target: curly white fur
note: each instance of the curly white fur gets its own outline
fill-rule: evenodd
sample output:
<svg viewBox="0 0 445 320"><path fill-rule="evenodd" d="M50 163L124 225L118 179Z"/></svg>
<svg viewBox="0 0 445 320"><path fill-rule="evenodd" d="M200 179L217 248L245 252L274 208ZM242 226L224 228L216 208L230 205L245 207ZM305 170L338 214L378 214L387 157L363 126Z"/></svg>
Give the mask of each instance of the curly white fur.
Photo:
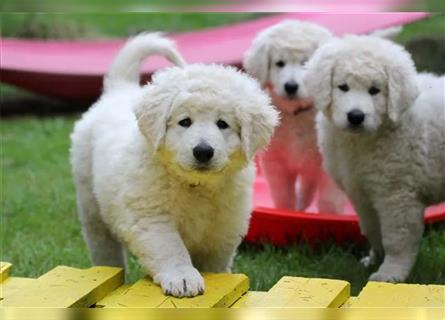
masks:
<svg viewBox="0 0 445 320"><path fill-rule="evenodd" d="M164 293L176 296L194 296L204 291L204 280L198 271L229 272L236 249L247 231L252 205L252 184L256 173L252 160L255 153L267 144L278 120L276 112L256 81L232 68L215 65L192 65L168 68L155 73L150 84L139 87L139 64L146 55L162 54L180 66L184 61L176 51L172 42L155 34L144 34L130 40L118 55L105 80L105 90L102 96L76 124L72 136L71 159L77 194L79 214L84 235L94 264L125 266L124 245L136 256L142 267L162 288ZM194 156L194 147L203 143L214 148L214 155L206 164L199 163ZM219 120L224 121L229 127L217 126Z"/></svg>
<svg viewBox="0 0 445 320"><path fill-rule="evenodd" d="M342 39L337 39L321 47L309 62L305 80L309 94L313 97L316 107L321 111L317 118L318 142L323 155L323 165L350 197L360 218L361 231L371 243L371 254L362 260L366 264L374 263L379 256L385 258L378 270L369 277L372 281L404 281L414 264L424 229L423 216L426 206L436 204L445 200L445 125L444 79L431 75L417 75L412 59L402 47L390 41L369 36L349 36ZM364 117L357 121L357 113ZM353 110L356 116L350 117Z"/></svg>
<svg viewBox="0 0 445 320"><path fill-rule="evenodd" d="M321 170L321 157L316 145L315 118L316 112L309 101L301 100L301 94L304 89L304 84L302 80L304 72L304 65L320 45L332 38L332 34L326 29L315 24L294 20L286 20L264 30L257 35L244 57L244 67L249 74L257 78L268 91L272 99L273 104L279 109L281 116L280 125L276 130L267 151L262 154L260 160L271 190L271 195L276 207L289 209L304 210L309 206L313 199L317 186L321 192L318 203L319 210L323 212L338 213L343 211L344 196L329 177ZM290 85L296 87L295 94L285 87ZM296 181L298 181L298 187L296 191Z"/></svg>

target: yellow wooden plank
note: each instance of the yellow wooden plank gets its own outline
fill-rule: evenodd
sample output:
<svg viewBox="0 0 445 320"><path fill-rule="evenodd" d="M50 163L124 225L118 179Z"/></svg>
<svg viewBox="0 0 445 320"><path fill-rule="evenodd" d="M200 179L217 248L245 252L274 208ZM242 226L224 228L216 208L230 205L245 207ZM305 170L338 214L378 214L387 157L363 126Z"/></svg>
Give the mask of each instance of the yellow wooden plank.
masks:
<svg viewBox="0 0 445 320"><path fill-rule="evenodd" d="M244 308L253 306L258 303L261 299L263 299L266 294L267 296L267 292L257 291L249 291L245 294L232 305L231 308Z"/></svg>
<svg viewBox="0 0 445 320"><path fill-rule="evenodd" d="M192 308L229 307L244 294L246 293L249 288L249 278L243 274L226 274L204 273L205 287L205 293L202 295L186 299L175 298L171 297L162 303L160 307L163 308Z"/></svg>
<svg viewBox="0 0 445 320"><path fill-rule="evenodd" d="M352 297L352 296L340 307L343 308L350 308L354 302L357 298L358 297Z"/></svg>
<svg viewBox="0 0 445 320"><path fill-rule="evenodd" d="M12 265L11 263L0 261L0 282L1 282L8 278L9 276Z"/></svg>
<svg viewBox="0 0 445 320"><path fill-rule="evenodd" d="M31 282L36 281L36 279L30 278L13 277L9 277L4 281L0 284L0 300L3 300L7 298L12 295L15 291L19 290L24 287L28 286Z"/></svg>
<svg viewBox="0 0 445 320"><path fill-rule="evenodd" d="M124 273L121 268L109 267L94 267L83 270L64 266L60 266L53 269L27 285L20 290L15 291L5 299L1 301L1 306L8 307L87 307L92 305L102 298L108 293L120 286L124 280Z"/></svg>
<svg viewBox="0 0 445 320"><path fill-rule="evenodd" d="M130 287L123 291L121 295L114 295L114 297L110 297L106 300L101 302L101 306L106 308L123 307L141 307L154 308L159 306L164 300L169 298L163 294L161 288L155 284L148 278L141 279L136 282Z"/></svg>
<svg viewBox="0 0 445 320"><path fill-rule="evenodd" d="M103 298L96 303L95 306L97 308L102 308L113 302L115 299L126 293L126 292L131 286L131 284L124 284L119 287L108 294Z"/></svg>
<svg viewBox="0 0 445 320"><path fill-rule="evenodd" d="M344 303L350 296L350 285L347 281L337 280L311 278L291 277L285 276L280 279L263 297L254 303L251 307L317 307L321 308L332 307L338 307Z"/></svg>
<svg viewBox="0 0 445 320"><path fill-rule="evenodd" d="M369 282L362 290L357 298L352 301L349 307L440 307L445 308L445 285L429 285L407 284L397 284L378 282Z"/></svg>
<svg viewBox="0 0 445 320"><path fill-rule="evenodd" d="M99 305L106 307L143 307L180 308L213 307L228 307L248 290L249 284L248 278L244 275L238 274L221 274L203 273L205 284L205 294L191 298L176 298L164 295L160 287L152 282L150 278L145 278L138 281L119 295L102 300Z"/></svg>

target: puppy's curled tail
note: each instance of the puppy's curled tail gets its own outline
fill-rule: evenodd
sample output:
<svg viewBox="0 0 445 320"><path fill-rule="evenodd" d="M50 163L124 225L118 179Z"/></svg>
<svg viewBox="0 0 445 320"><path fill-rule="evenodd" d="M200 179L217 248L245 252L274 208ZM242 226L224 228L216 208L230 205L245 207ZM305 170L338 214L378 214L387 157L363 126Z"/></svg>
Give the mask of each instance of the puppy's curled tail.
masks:
<svg viewBox="0 0 445 320"><path fill-rule="evenodd" d="M373 36L383 38L390 40L394 40L403 30L403 27L401 26L392 26L394 27L390 27L383 29L378 29L374 31L369 35Z"/></svg>
<svg viewBox="0 0 445 320"><path fill-rule="evenodd" d="M148 57L154 55L161 55L177 66L181 67L186 64L184 60L177 50L173 41L162 36L161 33L142 33L130 39L118 53L104 79L104 90L107 91L112 89L120 84L126 83L139 84L140 78L140 67L143 60Z"/></svg>

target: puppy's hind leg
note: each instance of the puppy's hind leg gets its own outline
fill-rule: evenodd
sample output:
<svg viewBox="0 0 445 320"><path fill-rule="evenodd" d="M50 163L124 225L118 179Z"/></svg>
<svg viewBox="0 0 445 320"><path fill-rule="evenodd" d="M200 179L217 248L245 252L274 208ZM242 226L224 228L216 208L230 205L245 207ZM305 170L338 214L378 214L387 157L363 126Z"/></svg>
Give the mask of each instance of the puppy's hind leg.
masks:
<svg viewBox="0 0 445 320"><path fill-rule="evenodd" d="M288 209L292 210L295 209L296 198L295 183L296 178L295 174L290 173L283 163L276 161L266 160L262 162L262 166L264 170L269 186L271 194L275 207L284 209Z"/></svg>
<svg viewBox="0 0 445 320"><path fill-rule="evenodd" d="M224 245L220 246L211 252L207 252L207 254L192 255L193 264L202 272L225 273L230 273L233 260L236 254L236 249L240 242L240 237L233 237L233 241L227 241Z"/></svg>
<svg viewBox="0 0 445 320"><path fill-rule="evenodd" d="M367 238L371 247L368 256L363 257L360 261L366 268L377 263L384 255L382 244L380 226L380 222L376 211L366 195L358 190L358 188L351 187L347 192L354 206L356 212L359 217L359 222L361 234Z"/></svg>
<svg viewBox="0 0 445 320"><path fill-rule="evenodd" d="M319 191L318 208L320 212L327 213L332 213L339 214L343 213L344 209L345 201L345 195L341 190L335 183L331 177L322 171L321 170L319 180Z"/></svg>
<svg viewBox="0 0 445 320"><path fill-rule="evenodd" d="M125 267L125 255L120 244L113 238L100 216L99 210L99 206L93 192L93 185L92 158L91 151L92 149L90 132L88 123L84 122L80 122L76 127L72 135L71 161L74 180L76 188L78 213L82 228L82 232L87 245L92 263L96 265L104 265Z"/></svg>
<svg viewBox="0 0 445 320"><path fill-rule="evenodd" d="M296 206L296 210L303 211L309 207L314 197L316 191L317 185L317 176L312 174L311 175L311 171L301 173L298 179L297 193Z"/></svg>
<svg viewBox="0 0 445 320"><path fill-rule="evenodd" d="M89 251L91 261L95 265L115 266L125 268L126 266L126 254L121 245L110 233L108 228L100 217L98 204L92 192L88 186L81 186L77 192L77 200L79 215L82 227L82 232Z"/></svg>

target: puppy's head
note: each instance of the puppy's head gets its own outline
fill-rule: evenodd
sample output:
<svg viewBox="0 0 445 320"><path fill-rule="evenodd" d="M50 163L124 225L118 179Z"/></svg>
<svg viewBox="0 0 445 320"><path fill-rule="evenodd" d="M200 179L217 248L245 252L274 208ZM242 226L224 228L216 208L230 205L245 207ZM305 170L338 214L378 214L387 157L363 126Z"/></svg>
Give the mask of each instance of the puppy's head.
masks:
<svg viewBox="0 0 445 320"><path fill-rule="evenodd" d="M326 29L320 26L310 23L293 20L286 20L262 31L254 40L251 46L244 57L244 67L248 73L258 79L264 87L268 87L272 94L284 99L296 99L300 97L302 89L303 66L318 47L332 37L331 33Z"/></svg>
<svg viewBox="0 0 445 320"><path fill-rule="evenodd" d="M195 182L210 177L221 176L226 173L236 171L247 165L257 151L264 147L269 141L274 128L278 121L277 113L271 105L269 99L256 81L232 68L215 65L190 65L183 68L169 68L155 74L151 84L144 89L145 93L135 110L139 128L163 162L176 173Z"/></svg>
<svg viewBox="0 0 445 320"><path fill-rule="evenodd" d="M336 127L353 131L375 131L384 123L397 123L402 113L412 105L418 94L416 79L416 71L412 60L408 53L400 46L388 40L370 36L348 36L342 39L333 40L320 48L309 61L304 79L308 95L312 98L316 107L323 112L326 116Z"/></svg>

